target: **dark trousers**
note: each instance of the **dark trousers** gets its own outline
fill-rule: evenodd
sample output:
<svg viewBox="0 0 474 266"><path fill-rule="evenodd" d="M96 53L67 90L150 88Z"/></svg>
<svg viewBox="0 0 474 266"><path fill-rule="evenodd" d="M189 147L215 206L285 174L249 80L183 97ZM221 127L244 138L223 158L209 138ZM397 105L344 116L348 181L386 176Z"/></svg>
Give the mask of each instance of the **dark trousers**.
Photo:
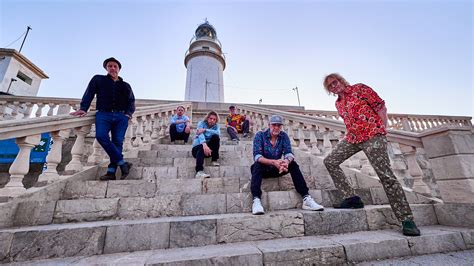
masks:
<svg viewBox="0 0 474 266"><path fill-rule="evenodd" d="M229 135L231 139L239 139L237 133L233 128L229 127L227 127L227 132ZM249 133L249 120L245 120L242 124L242 128L241 132L237 132L240 133Z"/></svg>
<svg viewBox="0 0 474 266"><path fill-rule="evenodd" d="M99 143L103 148L110 158L111 162L108 167L108 172L115 172L117 165L123 164L123 157L122 153L124 137L128 126L128 122L129 118L125 114L121 112L102 112L100 111L96 113L96 138ZM111 138L109 137L109 133L111 133Z"/></svg>
<svg viewBox="0 0 474 266"><path fill-rule="evenodd" d="M196 157L196 166L195 168L196 172L201 171L205 168L203 167L204 163L204 158L207 157L212 157L212 161L216 161L219 159L219 155L220 139L218 135L212 135L212 136L208 142L207 141L207 145L212 151L211 156L205 156L203 146L204 145L200 144L192 148L192 154L195 159Z"/></svg>
<svg viewBox="0 0 474 266"><path fill-rule="evenodd" d="M289 172L292 178L294 186L299 194L303 197L308 195L308 188L305 181L298 164L293 160L289 165L288 172L279 173L279 170L275 167L256 162L251 166L251 172L252 176L251 183L251 191L254 198L256 197L261 198L262 193L261 188L262 179L272 177L279 177L284 175Z"/></svg>
<svg viewBox="0 0 474 266"><path fill-rule="evenodd" d="M170 127L169 131L170 135L171 142L173 142L176 140L184 140L184 141L186 144L189 138L190 134L191 133L181 132L177 132L176 125L177 124L171 124Z"/></svg>

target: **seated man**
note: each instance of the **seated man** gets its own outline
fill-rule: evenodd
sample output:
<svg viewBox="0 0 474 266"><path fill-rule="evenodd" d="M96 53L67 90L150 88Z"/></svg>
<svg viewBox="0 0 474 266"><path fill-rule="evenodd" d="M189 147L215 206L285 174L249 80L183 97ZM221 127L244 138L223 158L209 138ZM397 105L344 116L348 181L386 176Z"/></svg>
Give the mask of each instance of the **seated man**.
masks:
<svg viewBox="0 0 474 266"><path fill-rule="evenodd" d="M173 143L174 145L175 140L184 140L184 143L187 143L190 133L190 120L188 116L184 115L185 109L183 106L178 106L176 110L176 114L171 117L170 122L170 135L171 143Z"/></svg>
<svg viewBox="0 0 474 266"><path fill-rule="evenodd" d="M245 115L241 115L236 113L236 109L235 106L230 106L229 109L230 113L227 117L226 119L226 123L227 131L232 141L238 141L239 139L237 135L239 133L243 133L243 137L245 138L248 136L249 130L249 120L245 118L247 117Z"/></svg>
<svg viewBox="0 0 474 266"><path fill-rule="evenodd" d="M298 193L302 196L303 200L302 208L308 210L322 211L325 208L315 202L308 193L309 190L293 154L292 153L290 141L288 135L282 131L283 120L281 116L275 115L270 117L269 129L257 133L254 139L253 148L254 163L251 167L251 172L252 176L251 183L251 190L253 198L252 213L255 215L264 214L264 209L261 203L261 188L262 178L269 177L279 177L284 175L290 173L295 187ZM284 156L283 160L280 158Z"/></svg>
<svg viewBox="0 0 474 266"><path fill-rule="evenodd" d="M204 173L204 157L212 157L212 166L219 166L219 163L217 161L219 157L220 137L220 128L218 124L217 125L219 119L217 113L213 111L209 112L204 120L199 122L197 126L196 137L194 138L192 152L193 157L196 158L196 178L207 178L211 175Z"/></svg>

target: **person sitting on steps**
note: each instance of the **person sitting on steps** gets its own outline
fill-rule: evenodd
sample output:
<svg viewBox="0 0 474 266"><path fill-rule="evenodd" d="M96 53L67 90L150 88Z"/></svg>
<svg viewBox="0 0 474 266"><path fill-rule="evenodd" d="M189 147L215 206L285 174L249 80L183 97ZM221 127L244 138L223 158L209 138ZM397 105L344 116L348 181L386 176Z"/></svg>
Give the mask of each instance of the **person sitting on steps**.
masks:
<svg viewBox="0 0 474 266"><path fill-rule="evenodd" d="M198 123L196 131L196 135L193 141L192 155L196 160L196 178L207 178L211 175L204 173L204 157L212 157L212 166L219 166L219 163L217 161L219 158L220 136L220 128L218 124L217 125L219 119L218 114L214 111L210 111L207 115L204 120Z"/></svg>
<svg viewBox="0 0 474 266"><path fill-rule="evenodd" d="M171 117L170 122L170 127L169 131L170 135L170 140L172 144L174 144L176 139L177 140L183 140L185 144L186 144L189 138L190 132L190 121L189 117L185 115L185 110L184 106L178 106L176 110L176 114Z"/></svg>
<svg viewBox="0 0 474 266"><path fill-rule="evenodd" d="M255 136L253 143L253 151L254 163L251 167L251 192L253 197L252 214L257 215L264 214L264 209L261 203L261 197L262 193L261 188L262 179L269 177L281 177L289 172L292 178L294 186L303 199L303 203L302 208L306 210L320 211L324 210L324 207L316 203L309 194L309 190L299 167L292 152L290 140L287 134L282 131L283 120L281 116L275 115L270 117L269 129L258 132ZM284 158L282 161L282 155Z"/></svg>
<svg viewBox="0 0 474 266"><path fill-rule="evenodd" d="M237 115L235 106L231 105L229 108L230 113L227 117L226 120L226 124L227 132L231 140L236 141L240 140L239 139L237 134L239 133L243 133L244 138L248 137L249 129L249 121L246 117L245 115L238 114Z"/></svg>

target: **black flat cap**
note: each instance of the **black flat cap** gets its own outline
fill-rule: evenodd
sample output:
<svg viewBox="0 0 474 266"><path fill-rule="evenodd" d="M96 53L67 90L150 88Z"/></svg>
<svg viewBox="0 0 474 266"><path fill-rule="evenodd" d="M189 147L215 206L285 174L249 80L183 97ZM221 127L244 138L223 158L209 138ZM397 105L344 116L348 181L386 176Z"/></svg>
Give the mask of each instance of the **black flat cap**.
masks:
<svg viewBox="0 0 474 266"><path fill-rule="evenodd" d="M111 62L116 62L118 65L120 70L122 68L121 64L118 60L113 57L109 57L111 58L107 58L103 63L103 66L106 70L107 63L113 61Z"/></svg>

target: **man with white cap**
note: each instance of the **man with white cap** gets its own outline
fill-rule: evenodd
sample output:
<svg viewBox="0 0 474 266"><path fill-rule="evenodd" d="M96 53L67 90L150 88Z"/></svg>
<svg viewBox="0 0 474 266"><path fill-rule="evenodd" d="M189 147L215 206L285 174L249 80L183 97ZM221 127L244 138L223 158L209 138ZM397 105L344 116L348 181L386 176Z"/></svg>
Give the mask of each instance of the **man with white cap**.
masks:
<svg viewBox="0 0 474 266"><path fill-rule="evenodd" d="M262 193L261 188L262 179L269 177L278 177L290 173L295 187L298 193L302 196L303 200L302 208L307 210L322 211L324 207L316 203L311 197L308 192L309 191L304 178L292 152L290 141L288 135L282 131L283 120L281 116L275 115L270 117L269 129L257 133L254 139L253 146L253 151L254 163L251 167L252 178L251 181L251 190L253 198L252 213L255 215L264 214L264 209L261 203L261 197Z"/></svg>

